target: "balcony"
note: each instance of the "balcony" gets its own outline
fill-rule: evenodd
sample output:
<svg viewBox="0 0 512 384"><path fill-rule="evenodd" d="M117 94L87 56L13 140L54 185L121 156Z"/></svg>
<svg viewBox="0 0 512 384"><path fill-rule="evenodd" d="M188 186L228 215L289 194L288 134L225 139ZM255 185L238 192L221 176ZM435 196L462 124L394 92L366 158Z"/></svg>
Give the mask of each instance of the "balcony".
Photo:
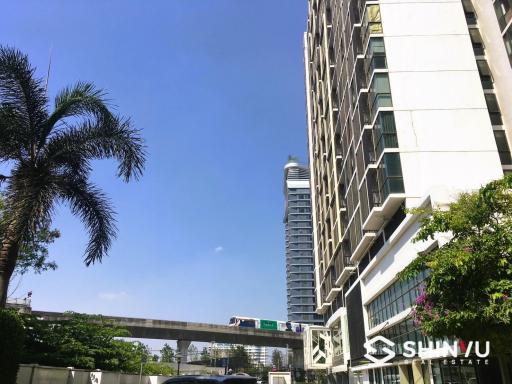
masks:
<svg viewBox="0 0 512 384"><path fill-rule="evenodd" d="M364 254L368 247L369 247L376 237L377 233L375 232L370 232L370 231L364 233L361 240L360 241L357 246L354 250L350 258L351 263L356 263ZM371 212L370 215L371 217Z"/></svg>
<svg viewBox="0 0 512 384"><path fill-rule="evenodd" d="M372 122L380 107L381 108L393 106L392 102L391 93L388 75L387 73L375 73L372 78L371 83L369 87L368 100L368 104L370 112L370 118Z"/></svg>
<svg viewBox="0 0 512 384"><path fill-rule="evenodd" d="M382 37L375 37L370 39L370 40L365 60L365 70L367 78L371 78L372 73L377 69L387 69L387 61L386 59L384 42Z"/></svg>
<svg viewBox="0 0 512 384"><path fill-rule="evenodd" d="M467 24L470 25L476 25L477 23L477 17L475 13L473 12L465 12L465 16Z"/></svg>
<svg viewBox="0 0 512 384"><path fill-rule="evenodd" d="M508 24L512 18L512 0L498 0L494 2L494 6L495 10L501 30L503 31Z"/></svg>
<svg viewBox="0 0 512 384"><path fill-rule="evenodd" d="M342 286L349 277L357 268L354 266L346 266L338 277L336 281L336 285L341 286Z"/></svg>
<svg viewBox="0 0 512 384"><path fill-rule="evenodd" d="M363 224L362 229L366 231L378 231L386 220L393 215L396 210L405 199L403 180L399 153L385 153L377 168L372 168L368 169L366 178L368 190L368 196L370 211L369 215Z"/></svg>
<svg viewBox="0 0 512 384"><path fill-rule="evenodd" d="M337 295L341 290L341 287L332 287L329 293L326 297L326 300L330 302L331 301L335 299Z"/></svg>
<svg viewBox="0 0 512 384"><path fill-rule="evenodd" d="M371 119L372 121L380 108L393 107L391 93L385 93L378 93L370 94L370 102Z"/></svg>
<svg viewBox="0 0 512 384"><path fill-rule="evenodd" d="M366 7L365 13L362 19L361 34L361 39L363 43L363 47L366 46L371 35L376 34L382 34L383 32L381 20L380 7L377 3Z"/></svg>
<svg viewBox="0 0 512 384"><path fill-rule="evenodd" d="M386 148L398 148L398 141L397 139L395 121L393 112L389 111L381 111L378 116L375 123L374 128L372 131L373 135L373 139L375 155L375 160L378 160L381 155Z"/></svg>
<svg viewBox="0 0 512 384"><path fill-rule="evenodd" d="M330 306L331 303L329 302L323 301L321 305L317 307L316 311L315 309L316 314L322 315L327 311Z"/></svg>
<svg viewBox="0 0 512 384"><path fill-rule="evenodd" d="M388 218L392 216L404 201L405 199L405 193L392 193L387 196L382 205L374 207L370 212L369 216L363 224L362 229L366 231L378 231L387 220Z"/></svg>

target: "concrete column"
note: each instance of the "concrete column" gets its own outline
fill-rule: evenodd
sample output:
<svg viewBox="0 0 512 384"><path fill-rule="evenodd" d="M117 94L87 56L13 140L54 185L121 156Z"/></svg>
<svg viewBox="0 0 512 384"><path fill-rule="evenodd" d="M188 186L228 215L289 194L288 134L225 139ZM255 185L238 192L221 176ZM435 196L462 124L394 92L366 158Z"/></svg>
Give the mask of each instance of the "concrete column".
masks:
<svg viewBox="0 0 512 384"><path fill-rule="evenodd" d="M412 367L414 382L414 384L422 384L426 382L430 383L430 378L428 372L429 372L427 369L427 377L423 377L423 367L421 361L417 360L412 362Z"/></svg>
<svg viewBox="0 0 512 384"><path fill-rule="evenodd" d="M177 340L177 350L181 357L181 362L185 364L186 362L187 364L188 353L188 349L191 343L191 341L187 340Z"/></svg>
<svg viewBox="0 0 512 384"><path fill-rule="evenodd" d="M293 368L300 369L304 369L304 353L303 349L292 349L292 364Z"/></svg>
<svg viewBox="0 0 512 384"><path fill-rule="evenodd" d="M412 384L414 383L410 383L407 370L407 365L399 365L399 372L400 384Z"/></svg>

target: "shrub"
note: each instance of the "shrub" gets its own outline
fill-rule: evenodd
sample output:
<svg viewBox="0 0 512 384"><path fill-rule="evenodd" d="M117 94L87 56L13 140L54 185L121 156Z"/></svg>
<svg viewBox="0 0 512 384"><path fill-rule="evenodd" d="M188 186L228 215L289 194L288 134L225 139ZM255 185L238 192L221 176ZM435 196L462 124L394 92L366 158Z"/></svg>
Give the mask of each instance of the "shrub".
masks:
<svg viewBox="0 0 512 384"><path fill-rule="evenodd" d="M20 356L24 345L25 333L22 320L16 311L12 310L0 310L0 371L2 375L2 383L9 384L16 384L16 381Z"/></svg>

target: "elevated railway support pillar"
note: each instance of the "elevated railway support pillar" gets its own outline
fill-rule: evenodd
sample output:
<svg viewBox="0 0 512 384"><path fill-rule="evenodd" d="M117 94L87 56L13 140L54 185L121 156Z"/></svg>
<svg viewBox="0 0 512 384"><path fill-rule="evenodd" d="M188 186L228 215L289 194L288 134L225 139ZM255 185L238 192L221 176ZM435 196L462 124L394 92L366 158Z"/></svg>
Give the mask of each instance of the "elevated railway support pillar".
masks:
<svg viewBox="0 0 512 384"><path fill-rule="evenodd" d="M183 363L187 363L188 359L188 349L191 343L191 341L187 340L177 340L177 348L178 352L181 357L181 362Z"/></svg>

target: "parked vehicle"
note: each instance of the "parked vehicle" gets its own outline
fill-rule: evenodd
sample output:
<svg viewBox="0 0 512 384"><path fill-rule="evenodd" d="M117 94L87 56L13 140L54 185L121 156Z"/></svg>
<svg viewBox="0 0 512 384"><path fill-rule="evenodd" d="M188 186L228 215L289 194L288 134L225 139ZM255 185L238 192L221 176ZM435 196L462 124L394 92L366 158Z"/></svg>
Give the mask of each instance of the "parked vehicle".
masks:
<svg viewBox="0 0 512 384"><path fill-rule="evenodd" d="M162 384L256 384L257 378L246 375L227 375L207 376L191 375L189 376L180 376L169 379Z"/></svg>

